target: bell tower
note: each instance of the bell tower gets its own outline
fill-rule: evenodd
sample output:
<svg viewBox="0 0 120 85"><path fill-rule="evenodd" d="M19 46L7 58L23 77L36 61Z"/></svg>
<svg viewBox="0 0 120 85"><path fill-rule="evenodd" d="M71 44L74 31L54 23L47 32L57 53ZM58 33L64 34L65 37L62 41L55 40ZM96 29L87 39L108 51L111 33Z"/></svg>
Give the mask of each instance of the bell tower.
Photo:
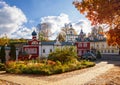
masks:
<svg viewBox="0 0 120 85"><path fill-rule="evenodd" d="M78 38L82 41L84 41L85 35L82 29L81 30L79 34L79 37Z"/></svg>

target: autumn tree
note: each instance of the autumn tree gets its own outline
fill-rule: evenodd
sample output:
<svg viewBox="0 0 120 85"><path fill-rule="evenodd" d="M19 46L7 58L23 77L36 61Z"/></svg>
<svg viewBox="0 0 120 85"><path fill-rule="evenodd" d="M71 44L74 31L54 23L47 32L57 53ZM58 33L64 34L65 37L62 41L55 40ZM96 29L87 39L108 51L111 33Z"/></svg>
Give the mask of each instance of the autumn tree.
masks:
<svg viewBox="0 0 120 85"><path fill-rule="evenodd" d="M48 38L52 36L51 27L50 23L40 23L42 24L38 24L37 27L38 33L38 37L40 41L48 41L50 39Z"/></svg>
<svg viewBox="0 0 120 85"><path fill-rule="evenodd" d="M9 44L9 39L6 34L5 36L4 34L4 36L0 38L0 45L2 46L6 44Z"/></svg>
<svg viewBox="0 0 120 85"><path fill-rule="evenodd" d="M112 29L110 29L107 33L107 41L109 45L117 46L119 49L119 55L120 53L120 28L119 30L117 26L116 28Z"/></svg>
<svg viewBox="0 0 120 85"><path fill-rule="evenodd" d="M69 24L64 24L64 27L61 28L61 32L64 32L66 36L68 29L69 31Z"/></svg>
<svg viewBox="0 0 120 85"><path fill-rule="evenodd" d="M79 13L85 14L88 19L93 23L91 24L99 24L97 23L102 24L107 24L111 25L115 24L113 25L118 25L120 24L119 20L120 22L120 9L119 11L120 7L120 0L85 0L79 1L81 0L77 0L72 3L76 6L75 7L81 12Z"/></svg>
<svg viewBox="0 0 120 85"><path fill-rule="evenodd" d="M60 32L57 37L58 41L63 42L65 41L66 37L65 33L61 32Z"/></svg>
<svg viewBox="0 0 120 85"><path fill-rule="evenodd" d="M14 44L11 44L10 46L10 50L9 57L10 55L10 60L15 60L16 58L16 48Z"/></svg>
<svg viewBox="0 0 120 85"><path fill-rule="evenodd" d="M43 32L39 32L38 35L38 39L41 41L46 41L49 40L44 37L44 33Z"/></svg>
<svg viewBox="0 0 120 85"><path fill-rule="evenodd" d="M75 0L73 3L80 13L83 14L91 21L92 25L102 25L100 24L104 25L102 24L106 25L106 27L110 29L107 33L108 39L108 44L111 45L115 43L116 43L116 44L120 49L120 34L117 32L120 31L120 0L81 0L83 1L79 0Z"/></svg>
<svg viewBox="0 0 120 85"><path fill-rule="evenodd" d="M5 63L6 60L5 55L5 46L2 46L0 50L0 58L2 63Z"/></svg>

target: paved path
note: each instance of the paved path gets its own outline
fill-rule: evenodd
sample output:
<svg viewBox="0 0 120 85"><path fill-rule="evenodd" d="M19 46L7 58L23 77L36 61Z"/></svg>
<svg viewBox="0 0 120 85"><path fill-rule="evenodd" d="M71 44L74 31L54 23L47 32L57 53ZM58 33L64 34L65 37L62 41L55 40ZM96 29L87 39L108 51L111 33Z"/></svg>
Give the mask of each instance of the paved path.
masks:
<svg viewBox="0 0 120 85"><path fill-rule="evenodd" d="M69 78L62 80L52 83L50 84L53 85L82 85L86 83L86 82L90 82L89 81L97 76L98 76L103 73L104 73L109 70L109 69L113 67L113 65L111 64L107 65L105 65L101 67L91 70L88 70L87 72L80 74L77 75L70 78ZM104 61L104 63L105 63L105 62Z"/></svg>
<svg viewBox="0 0 120 85"><path fill-rule="evenodd" d="M74 72L69 72L61 74L49 76L43 76L35 75L37 76L33 75L34 76L30 75L20 75L8 74L4 74L0 73L0 79L5 80L12 82L17 83L21 85L85 85L85 83L89 82L89 81L97 76L102 75L100 74L104 73L110 69L114 67L114 64L120 64L120 62L118 61L110 61L109 63L104 61L100 62L98 62L96 66L89 68L81 70L73 71Z"/></svg>

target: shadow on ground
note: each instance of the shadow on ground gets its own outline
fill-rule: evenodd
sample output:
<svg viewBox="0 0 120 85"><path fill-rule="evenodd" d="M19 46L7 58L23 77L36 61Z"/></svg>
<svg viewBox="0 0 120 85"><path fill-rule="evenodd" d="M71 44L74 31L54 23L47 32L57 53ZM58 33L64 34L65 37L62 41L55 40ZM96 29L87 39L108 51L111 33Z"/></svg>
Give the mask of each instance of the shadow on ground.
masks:
<svg viewBox="0 0 120 85"><path fill-rule="evenodd" d="M95 62L98 63L99 63L104 61L108 63L109 64L114 64L116 66L120 66L120 55L116 54L105 54L101 56L103 57Z"/></svg>

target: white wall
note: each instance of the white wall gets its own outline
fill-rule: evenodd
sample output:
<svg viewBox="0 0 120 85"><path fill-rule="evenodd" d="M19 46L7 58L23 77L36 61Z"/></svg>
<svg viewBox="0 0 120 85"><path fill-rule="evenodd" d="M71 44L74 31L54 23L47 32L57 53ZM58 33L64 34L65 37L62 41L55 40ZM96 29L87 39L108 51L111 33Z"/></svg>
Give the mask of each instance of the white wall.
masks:
<svg viewBox="0 0 120 85"><path fill-rule="evenodd" d="M95 48L95 49L100 51L102 55L103 54L118 54L119 52L119 50L115 47L117 46L108 46L107 42L103 41L104 42L90 42L90 48L93 48L91 47ZM112 52L113 49L114 52Z"/></svg>
<svg viewBox="0 0 120 85"><path fill-rule="evenodd" d="M39 56L45 57L49 57L48 56L50 52L51 49L53 53L54 49L54 46L52 45L43 45L41 46L40 44L39 49ZM45 53L43 53L43 48L45 51Z"/></svg>

